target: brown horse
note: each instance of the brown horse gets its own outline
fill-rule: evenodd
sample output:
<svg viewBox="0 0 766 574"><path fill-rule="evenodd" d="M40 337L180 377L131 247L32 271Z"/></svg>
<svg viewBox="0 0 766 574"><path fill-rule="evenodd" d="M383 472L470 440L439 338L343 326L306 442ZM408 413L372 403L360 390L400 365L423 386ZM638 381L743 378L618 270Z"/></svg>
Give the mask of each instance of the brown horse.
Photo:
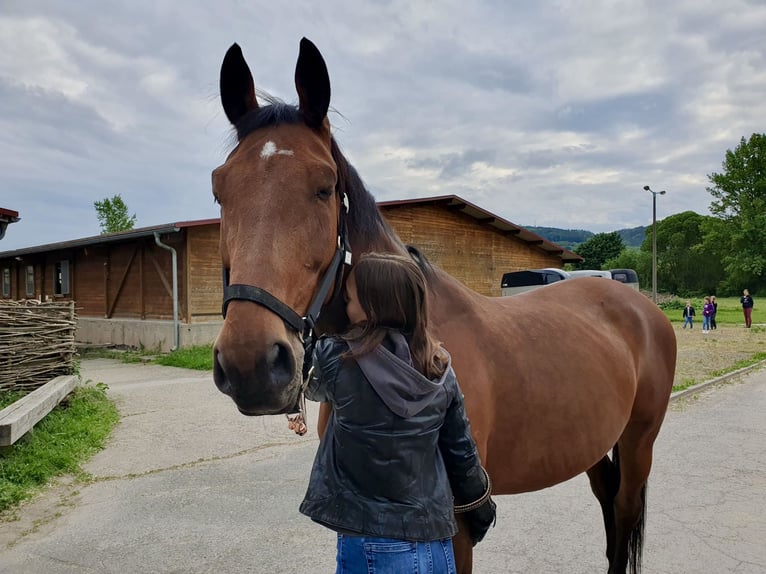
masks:
<svg viewBox="0 0 766 574"><path fill-rule="evenodd" d="M604 517L609 574L640 570L646 487L652 461L652 449L665 414L674 377L676 342L670 322L647 297L617 282L594 278L571 280L515 297L489 298L476 293L418 257L427 273L432 296L430 324L452 355L482 460L491 475L495 495L539 490L587 472ZM331 87L324 60L312 42L302 39L295 75L299 104L293 107L272 99L258 104L251 73L236 43L228 50L221 69L221 98L226 115L238 132L238 145L213 175L213 192L221 207L221 254L226 276L224 325L214 347L215 383L247 416L293 412L302 387L303 340L321 308L318 332L341 331L348 324L338 295L348 266L340 262L348 247L355 255L370 251L408 252L381 216L371 196L334 141L327 116ZM462 533L454 540L459 572L472 570L472 549Z"/></svg>

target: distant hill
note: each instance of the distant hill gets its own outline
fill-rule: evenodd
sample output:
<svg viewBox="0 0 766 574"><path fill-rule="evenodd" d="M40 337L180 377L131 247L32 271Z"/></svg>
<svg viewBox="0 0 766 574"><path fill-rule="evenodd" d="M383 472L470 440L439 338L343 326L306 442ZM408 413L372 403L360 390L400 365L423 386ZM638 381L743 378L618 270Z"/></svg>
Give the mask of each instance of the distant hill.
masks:
<svg viewBox="0 0 766 574"><path fill-rule="evenodd" d="M566 229L550 227L526 226L521 226L526 229L533 232L550 241L570 250L574 250L580 244L586 241L595 234L590 231L579 229ZM616 230L624 242L627 247L640 247L645 237L647 227L643 226L633 228Z"/></svg>
<svg viewBox="0 0 766 574"><path fill-rule="evenodd" d="M617 232L622 238L626 246L631 247L640 247L646 236L647 226L639 226L633 228L617 230Z"/></svg>

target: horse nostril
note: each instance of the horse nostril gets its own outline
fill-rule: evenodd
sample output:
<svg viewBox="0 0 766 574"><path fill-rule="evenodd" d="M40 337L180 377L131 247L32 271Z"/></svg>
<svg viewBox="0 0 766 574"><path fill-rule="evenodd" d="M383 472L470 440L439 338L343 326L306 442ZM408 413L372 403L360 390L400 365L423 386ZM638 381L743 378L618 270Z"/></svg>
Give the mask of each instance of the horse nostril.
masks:
<svg viewBox="0 0 766 574"><path fill-rule="evenodd" d="M223 364L222 357L219 353L218 349L214 349L213 356L213 374L214 382L221 392L227 394L231 394L231 384L226 374L225 367Z"/></svg>
<svg viewBox="0 0 766 574"><path fill-rule="evenodd" d="M294 362L292 354L287 346L279 343L273 345L268 354L267 359L270 372L273 382L279 384L286 384L292 382L294 371Z"/></svg>

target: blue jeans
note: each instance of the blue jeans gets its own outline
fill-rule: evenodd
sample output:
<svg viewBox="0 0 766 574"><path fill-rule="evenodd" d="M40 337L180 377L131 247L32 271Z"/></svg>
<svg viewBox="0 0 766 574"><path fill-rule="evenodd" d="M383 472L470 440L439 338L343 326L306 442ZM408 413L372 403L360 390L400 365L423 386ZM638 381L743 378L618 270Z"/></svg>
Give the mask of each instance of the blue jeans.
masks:
<svg viewBox="0 0 766 574"><path fill-rule="evenodd" d="M337 549L337 565L336 574L456 574L454 555L452 543L450 538L428 542L418 542L376 537L354 536L338 534Z"/></svg>
<svg viewBox="0 0 766 574"><path fill-rule="evenodd" d="M703 330L709 330L710 326L710 320L709 316L703 316L703 327L702 325Z"/></svg>
<svg viewBox="0 0 766 574"><path fill-rule="evenodd" d="M683 327L685 329L688 324L690 328L693 328L693 317L689 316L688 315L685 319Z"/></svg>

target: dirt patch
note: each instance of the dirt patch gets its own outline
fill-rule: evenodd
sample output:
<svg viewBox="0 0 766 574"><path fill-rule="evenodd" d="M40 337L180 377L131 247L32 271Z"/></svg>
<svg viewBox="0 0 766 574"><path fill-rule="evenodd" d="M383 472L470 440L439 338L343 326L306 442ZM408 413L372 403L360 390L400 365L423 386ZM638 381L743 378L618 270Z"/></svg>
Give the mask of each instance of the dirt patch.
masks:
<svg viewBox="0 0 766 574"><path fill-rule="evenodd" d="M755 353L766 352L766 328L759 326L747 329L743 326L724 325L705 335L699 325L695 325L694 329L682 329L681 324L674 324L678 346L678 357L674 385L685 385L691 380L700 383L714 378L717 372L731 367L739 361L750 359Z"/></svg>

